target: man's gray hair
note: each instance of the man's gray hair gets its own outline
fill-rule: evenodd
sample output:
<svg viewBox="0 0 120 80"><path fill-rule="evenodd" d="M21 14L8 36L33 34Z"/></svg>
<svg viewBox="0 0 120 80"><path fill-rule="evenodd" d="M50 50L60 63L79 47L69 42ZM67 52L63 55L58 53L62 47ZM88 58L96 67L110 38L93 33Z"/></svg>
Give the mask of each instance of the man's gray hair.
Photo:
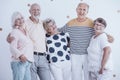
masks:
<svg viewBox="0 0 120 80"><path fill-rule="evenodd" d="M40 7L40 5L36 3L32 3L34 4L31 4L30 9L31 10L33 6L37 6L36 5Z"/></svg>
<svg viewBox="0 0 120 80"><path fill-rule="evenodd" d="M77 7L81 6L82 5L86 5L89 10L89 5L86 3L79 3Z"/></svg>

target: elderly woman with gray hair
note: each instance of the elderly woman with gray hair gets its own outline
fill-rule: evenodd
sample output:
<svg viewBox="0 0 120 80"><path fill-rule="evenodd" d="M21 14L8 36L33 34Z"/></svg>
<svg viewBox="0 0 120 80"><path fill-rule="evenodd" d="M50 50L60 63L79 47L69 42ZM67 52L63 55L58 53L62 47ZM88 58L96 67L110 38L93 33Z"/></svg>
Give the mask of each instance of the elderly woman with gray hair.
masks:
<svg viewBox="0 0 120 80"><path fill-rule="evenodd" d="M33 56L33 46L32 42L28 36L28 35L25 29L24 28L24 19L22 15L20 14L22 13L16 12L14 14L13 12L12 19L12 28L13 28L11 33L10 34L11 37L14 37L14 41L13 39L12 42L10 44L10 50L12 55L11 57L12 59L11 66L13 74L13 80L31 80L31 76L30 69L31 63L34 61Z"/></svg>
<svg viewBox="0 0 120 80"><path fill-rule="evenodd" d="M43 23L44 26L47 33L46 36L46 40L47 50L49 57L50 65L51 73L52 73L55 80L71 80L71 64L69 50L69 44L70 38L68 33L59 32L57 29L57 27L55 21L53 19L47 18Z"/></svg>

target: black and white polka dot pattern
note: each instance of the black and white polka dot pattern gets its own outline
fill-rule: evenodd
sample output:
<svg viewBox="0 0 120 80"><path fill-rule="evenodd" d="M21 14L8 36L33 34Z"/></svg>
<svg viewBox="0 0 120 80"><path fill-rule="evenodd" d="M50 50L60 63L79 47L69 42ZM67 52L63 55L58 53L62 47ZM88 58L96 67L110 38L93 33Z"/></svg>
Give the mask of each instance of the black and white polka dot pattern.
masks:
<svg viewBox="0 0 120 80"><path fill-rule="evenodd" d="M69 34L67 33L58 33L60 34L50 35L46 34L46 40L48 53L50 57L50 62L57 62L61 61L70 60L70 56L69 52L70 54L69 47L67 46L70 39Z"/></svg>

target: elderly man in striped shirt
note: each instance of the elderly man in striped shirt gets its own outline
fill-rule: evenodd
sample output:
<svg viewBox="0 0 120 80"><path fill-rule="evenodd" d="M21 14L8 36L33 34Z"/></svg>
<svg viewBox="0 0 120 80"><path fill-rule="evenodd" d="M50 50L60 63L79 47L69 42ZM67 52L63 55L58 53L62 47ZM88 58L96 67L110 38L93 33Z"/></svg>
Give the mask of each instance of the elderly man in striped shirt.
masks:
<svg viewBox="0 0 120 80"><path fill-rule="evenodd" d="M85 3L79 3L76 9L77 14L77 18L75 18L69 21L65 26L60 29L60 31L67 32L70 34L70 48L71 52L70 50L71 55L72 71L72 80L82 80L84 78L84 80L88 80L88 75L87 60L87 48L89 44L91 38L94 33L93 24L93 20L89 19L91 18L86 17L87 13L88 13L89 5ZM82 76L84 72L84 76L83 78Z"/></svg>

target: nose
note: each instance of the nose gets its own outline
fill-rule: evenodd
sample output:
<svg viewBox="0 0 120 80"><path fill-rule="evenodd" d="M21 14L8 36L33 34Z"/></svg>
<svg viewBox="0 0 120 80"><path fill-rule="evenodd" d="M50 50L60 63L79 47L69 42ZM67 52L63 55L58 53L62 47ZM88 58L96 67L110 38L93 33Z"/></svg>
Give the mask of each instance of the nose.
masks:
<svg viewBox="0 0 120 80"><path fill-rule="evenodd" d="M84 11L82 10L79 12L84 13Z"/></svg>

